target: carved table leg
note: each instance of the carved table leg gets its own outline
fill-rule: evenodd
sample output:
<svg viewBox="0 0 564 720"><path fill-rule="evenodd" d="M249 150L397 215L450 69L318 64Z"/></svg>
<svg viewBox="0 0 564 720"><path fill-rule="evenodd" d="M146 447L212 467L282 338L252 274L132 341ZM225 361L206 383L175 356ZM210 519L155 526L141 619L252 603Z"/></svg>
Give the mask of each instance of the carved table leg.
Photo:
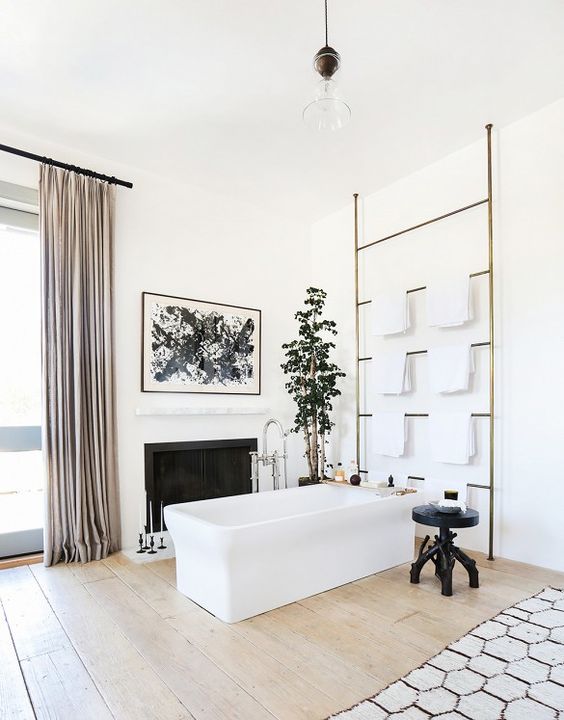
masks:
<svg viewBox="0 0 564 720"><path fill-rule="evenodd" d="M418 555L418 560L422 556L425 550L426 546L430 539L430 535L426 535L423 540L419 548Z"/></svg>
<svg viewBox="0 0 564 720"><path fill-rule="evenodd" d="M440 554L439 550L440 542L439 536L435 535L435 544L438 550L432 559L432 561L435 567L435 575L440 581L441 577L441 563Z"/></svg>
<svg viewBox="0 0 564 720"><path fill-rule="evenodd" d="M434 558L439 549L437 545L433 545L425 551L425 548L430 538L426 536L420 547L419 554L417 560L411 565L410 578L411 583L417 584L420 580L420 574L423 567L428 561Z"/></svg>
<svg viewBox="0 0 564 720"><path fill-rule="evenodd" d="M453 546L453 556L464 566L468 573L469 577L469 586L473 588L479 588L479 574L477 569L475 560L466 555L460 548Z"/></svg>
<svg viewBox="0 0 564 720"><path fill-rule="evenodd" d="M438 539L439 553L437 566L438 576L441 581L441 591L443 595L450 596L453 594L452 587L452 574L455 562L453 551L453 539L456 535L447 528L440 528L439 538Z"/></svg>
<svg viewBox="0 0 564 720"><path fill-rule="evenodd" d="M455 562L455 558L451 551L451 547L448 543L446 546L440 546L440 571L441 589L442 595L448 596L452 596L453 593L452 588L452 574Z"/></svg>
<svg viewBox="0 0 564 720"><path fill-rule="evenodd" d="M453 596L452 578L455 561L458 560L468 572L470 588L479 588L479 576L475 561L454 544L454 539L458 536L448 528L441 527L433 545L427 547L430 537L426 536L420 546L417 559L411 566L410 577L412 583L416 584L420 582L421 570L428 561L432 561L435 569L435 575L441 582L441 593L446 596Z"/></svg>

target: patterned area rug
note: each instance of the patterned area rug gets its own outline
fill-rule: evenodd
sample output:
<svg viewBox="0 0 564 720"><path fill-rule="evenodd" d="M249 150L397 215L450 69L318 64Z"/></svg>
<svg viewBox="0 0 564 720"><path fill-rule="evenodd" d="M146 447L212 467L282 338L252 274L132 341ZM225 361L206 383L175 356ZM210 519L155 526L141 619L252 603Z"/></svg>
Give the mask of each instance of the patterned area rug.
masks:
<svg viewBox="0 0 564 720"><path fill-rule="evenodd" d="M373 697L344 712L331 716L340 720L426 720L431 717L446 720L564 720L564 590L546 588L538 594L517 604L482 624L424 664Z"/></svg>

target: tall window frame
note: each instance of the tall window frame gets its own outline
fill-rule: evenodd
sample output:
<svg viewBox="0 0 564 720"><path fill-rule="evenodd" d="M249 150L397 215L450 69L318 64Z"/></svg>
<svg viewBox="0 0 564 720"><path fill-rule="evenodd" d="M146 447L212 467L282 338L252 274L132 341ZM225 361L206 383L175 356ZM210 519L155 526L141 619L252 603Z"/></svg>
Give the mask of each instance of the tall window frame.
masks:
<svg viewBox="0 0 564 720"><path fill-rule="evenodd" d="M24 237L30 233L38 233L39 227L38 190L0 180L0 228L5 231L23 232ZM37 507L36 512L31 514L33 519L19 526L17 522L3 523L4 527L0 527L0 559L43 551L43 522L38 517ZM41 451L41 426L21 424L10 425L0 422L0 454L19 454L11 456L14 467L23 465L29 453L37 453ZM13 513L26 512L26 508L17 503L13 505L14 498L8 498L9 492L4 496L4 503L13 502L4 509L4 518L9 508L15 507ZM2 516L2 508L0 508L0 519ZM0 504L3 499L0 493ZM40 282L39 275L36 282Z"/></svg>

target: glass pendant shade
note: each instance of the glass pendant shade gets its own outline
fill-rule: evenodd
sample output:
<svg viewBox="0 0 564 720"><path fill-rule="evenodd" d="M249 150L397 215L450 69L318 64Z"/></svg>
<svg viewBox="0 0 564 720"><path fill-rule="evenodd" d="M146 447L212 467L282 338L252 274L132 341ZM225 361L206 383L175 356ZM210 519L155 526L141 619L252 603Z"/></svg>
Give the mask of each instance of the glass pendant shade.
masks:
<svg viewBox="0 0 564 720"><path fill-rule="evenodd" d="M351 112L350 108L344 100L340 97L337 86L334 80L329 77L325 77L318 82L314 100L307 105L303 112L303 118L305 122L311 129L322 131L335 131L345 126L349 121L351 117Z"/></svg>

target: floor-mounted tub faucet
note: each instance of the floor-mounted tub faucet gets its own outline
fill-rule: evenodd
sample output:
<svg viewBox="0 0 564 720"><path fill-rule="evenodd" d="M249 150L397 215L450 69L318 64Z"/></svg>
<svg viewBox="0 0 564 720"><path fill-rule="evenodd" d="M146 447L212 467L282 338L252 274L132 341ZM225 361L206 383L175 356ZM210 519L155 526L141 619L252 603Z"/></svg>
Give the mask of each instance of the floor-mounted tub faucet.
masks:
<svg viewBox="0 0 564 720"><path fill-rule="evenodd" d="M287 435L281 423L277 419L271 418L265 423L263 428L262 449L262 454L255 452L251 452L251 472L252 492L259 492L259 464L272 467L273 489L276 490L280 489L280 466L282 466L283 487L287 489L287 450L286 439ZM275 425L278 429L280 437L282 441L282 454L275 450L272 454L268 455L268 445L267 440L268 430L271 425Z"/></svg>

